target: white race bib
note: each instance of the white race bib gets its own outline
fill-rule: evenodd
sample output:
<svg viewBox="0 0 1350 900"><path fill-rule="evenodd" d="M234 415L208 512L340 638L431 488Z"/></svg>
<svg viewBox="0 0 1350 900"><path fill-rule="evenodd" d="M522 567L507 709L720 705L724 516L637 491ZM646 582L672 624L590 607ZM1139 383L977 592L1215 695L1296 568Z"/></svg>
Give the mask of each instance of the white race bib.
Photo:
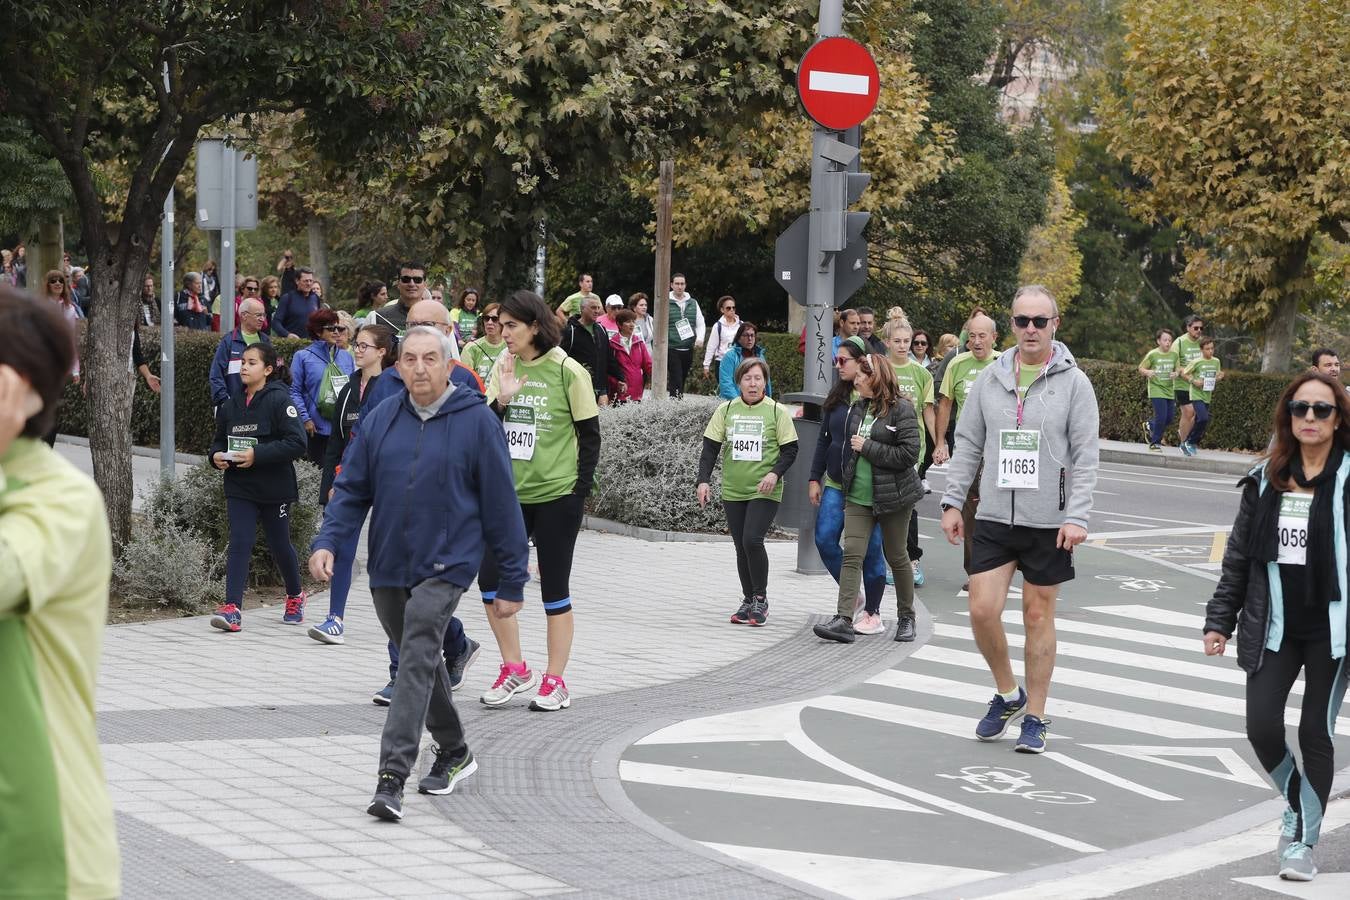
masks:
<svg viewBox="0 0 1350 900"><path fill-rule="evenodd" d="M676 321L676 329L678 337L682 342L694 338L694 330L687 319L681 318Z"/></svg>
<svg viewBox="0 0 1350 900"><path fill-rule="evenodd" d="M755 419L733 419L732 444L732 461L759 462L763 461L764 425L763 420Z"/></svg>
<svg viewBox="0 0 1350 900"><path fill-rule="evenodd" d="M1305 565L1308 539L1308 526L1313 495L1289 493L1282 495L1278 523L1278 551L1277 562L1281 564Z"/></svg>
<svg viewBox="0 0 1350 900"><path fill-rule="evenodd" d="M1038 489L1040 432L1036 430L1000 430L999 435L999 447L997 487L1004 489Z"/></svg>
<svg viewBox="0 0 1350 900"><path fill-rule="evenodd" d="M350 376L344 375L333 375L330 380L335 399L348 384Z"/></svg>
<svg viewBox="0 0 1350 900"><path fill-rule="evenodd" d="M1214 390L1216 382L1216 374L1211 372L1203 375L1203 385L1202 390L1206 392L1211 392Z"/></svg>
<svg viewBox="0 0 1350 900"><path fill-rule="evenodd" d="M229 375L236 375L240 374L242 361L241 358L233 358L229 360L227 371Z"/></svg>
<svg viewBox="0 0 1350 900"><path fill-rule="evenodd" d="M514 460L531 460L534 454L537 434L534 409L527 406L509 405L504 422L505 431L510 457Z"/></svg>

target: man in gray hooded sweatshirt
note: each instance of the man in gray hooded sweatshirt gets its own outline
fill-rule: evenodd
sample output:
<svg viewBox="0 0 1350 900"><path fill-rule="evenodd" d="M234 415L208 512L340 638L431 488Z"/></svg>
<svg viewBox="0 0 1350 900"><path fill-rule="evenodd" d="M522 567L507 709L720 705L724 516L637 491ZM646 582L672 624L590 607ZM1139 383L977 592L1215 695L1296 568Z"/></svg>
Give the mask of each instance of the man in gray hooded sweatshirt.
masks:
<svg viewBox="0 0 1350 900"><path fill-rule="evenodd" d="M997 690L986 715L976 726L976 736L983 741L999 740L1014 720L1023 718L1016 751L1040 754L1045 748L1049 723L1044 711L1055 660L1054 612L1059 585L1074 578L1072 549L1085 539L1099 461L1098 408L1093 387L1065 345L1053 339L1060 320L1056 301L1044 286L1020 287L1012 303L1012 327L1018 346L981 372L972 386L957 425L957 441L942 502L942 528L951 543L960 543L964 534L961 507L982 461L981 500L971 552L969 607L975 640L993 675ZM1024 575L1025 690L1015 681L1002 616L1013 574L1019 567Z"/></svg>

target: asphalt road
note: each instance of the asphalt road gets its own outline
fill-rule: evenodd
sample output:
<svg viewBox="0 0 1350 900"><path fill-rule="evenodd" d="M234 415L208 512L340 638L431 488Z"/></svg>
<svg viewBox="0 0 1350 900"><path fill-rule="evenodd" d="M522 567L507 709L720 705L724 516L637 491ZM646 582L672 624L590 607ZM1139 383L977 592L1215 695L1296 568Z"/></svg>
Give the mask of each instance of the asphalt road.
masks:
<svg viewBox="0 0 1350 900"><path fill-rule="evenodd" d="M1050 751L1040 757L1013 753L1014 728L1002 743L980 744L971 734L992 693L992 684L968 627L959 549L945 544L935 520L943 475L932 470L933 492L920 508L927 584L917 592L928 612L911 656L848 690L805 700L767 697L741 712L681 722L638 740L625 754L619 771L629 797L644 812L688 839L827 891L853 897L945 896L1021 896L1258 897L1289 886L1270 881L1279 805L1245 739L1242 674L1232 657L1209 659L1200 652L1200 625L1238 498L1233 478L1108 464L1101 468L1089 542L1076 553L1077 577L1060 593L1057 671L1047 712L1052 721ZM1350 871L1350 829L1335 831L1350 815L1342 804L1329 810L1321 861L1325 871ZM1023 633L1015 590L1005 617L1018 673ZM1295 896L1350 896L1350 885L1326 875L1312 886ZM821 614L833 610L833 583L821 578ZM1336 743L1342 766L1350 762L1350 738ZM1298 686L1286 722L1297 725ZM1255 828L1256 834L1222 840L1235 832Z"/></svg>

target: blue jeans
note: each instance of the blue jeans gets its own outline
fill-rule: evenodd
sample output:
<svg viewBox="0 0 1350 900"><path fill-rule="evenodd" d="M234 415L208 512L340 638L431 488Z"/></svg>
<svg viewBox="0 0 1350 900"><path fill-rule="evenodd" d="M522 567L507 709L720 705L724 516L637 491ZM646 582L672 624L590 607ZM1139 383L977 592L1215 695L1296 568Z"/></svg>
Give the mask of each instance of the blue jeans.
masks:
<svg viewBox="0 0 1350 900"><path fill-rule="evenodd" d="M1203 439L1211 418L1208 402L1193 399L1192 404L1195 414L1194 424L1188 436L1188 442L1193 446L1198 446Z"/></svg>
<svg viewBox="0 0 1350 900"><path fill-rule="evenodd" d="M339 545L334 556L333 573L330 586L328 616L333 617L345 617L345 611L352 582L354 565L359 546L360 528L356 528L348 541Z"/></svg>
<svg viewBox="0 0 1350 900"><path fill-rule="evenodd" d="M1153 408L1153 417L1150 423L1149 435L1151 444L1161 444L1163 434L1171 422L1175 411L1175 400L1166 398L1149 398Z"/></svg>
<svg viewBox="0 0 1350 900"><path fill-rule="evenodd" d="M844 526L844 514L845 498L843 492L836 488L822 485L822 495L816 518L814 537L816 547L823 563L835 581L839 583L843 557L841 542ZM886 584L886 562L882 550L881 531L879 525L874 527L870 536L863 564L863 580L866 612L878 615Z"/></svg>

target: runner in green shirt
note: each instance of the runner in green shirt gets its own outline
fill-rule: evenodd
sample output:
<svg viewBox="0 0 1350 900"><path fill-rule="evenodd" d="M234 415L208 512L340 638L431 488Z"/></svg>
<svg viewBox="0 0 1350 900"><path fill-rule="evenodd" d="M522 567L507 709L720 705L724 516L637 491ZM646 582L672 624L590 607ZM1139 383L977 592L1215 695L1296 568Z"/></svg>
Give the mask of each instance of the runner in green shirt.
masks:
<svg viewBox="0 0 1350 900"><path fill-rule="evenodd" d="M548 665L530 709L552 711L570 707L570 696L562 676L570 656L574 628L570 579L575 545L599 457L600 439L598 412L590 374L557 346L560 335L557 320L539 296L520 290L502 302L497 314L507 350L491 373L486 399L502 419L521 511L537 550L542 600L547 617ZM499 618L489 613L488 619L504 660L495 684L480 698L485 705L501 706L538 683L538 675L529 669L522 655L517 617ZM478 579L484 603L491 606L500 580L495 559L486 555Z"/></svg>
<svg viewBox="0 0 1350 900"><path fill-rule="evenodd" d="M946 439L949 424L958 420L966 397L978 374L1001 355L993 348L996 337L996 327L992 319L980 314L970 320L968 335L971 349L956 355L947 366L938 392L939 400L934 431L935 439L934 463L941 466L950 458L951 452Z"/></svg>
<svg viewBox="0 0 1350 900"><path fill-rule="evenodd" d="M1174 397L1179 413L1178 430L1183 449L1187 443L1195 420L1195 411L1191 408L1190 384L1183 375L1184 369L1201 357L1200 342L1205 322L1198 315L1188 315L1184 321L1184 333L1173 343L1173 350L1177 353L1179 366L1174 384Z"/></svg>
<svg viewBox="0 0 1350 900"><path fill-rule="evenodd" d="M1203 338L1200 342L1202 355L1183 369L1182 374L1191 385L1190 394L1195 421L1187 440L1180 447L1186 455L1195 456L1198 452L1198 444L1203 438L1211 418L1209 407L1216 384L1225 377L1220 360L1214 356L1215 343L1212 338Z"/></svg>
<svg viewBox="0 0 1350 900"><path fill-rule="evenodd" d="M737 557L737 567L742 589L742 602L730 620L733 624L764 625L767 617L768 558L763 542L778 509L784 490L781 480L798 455L797 435L790 411L765 395L769 377L768 363L757 357L745 360L738 368L740 397L719 404L705 431L697 483L697 498L702 508L711 500L711 476L719 455L723 460L722 498Z"/></svg>
<svg viewBox="0 0 1350 900"><path fill-rule="evenodd" d="M888 360L892 365L901 397L913 404L918 421L919 439L919 458L916 464L916 471L923 465L927 438L935 433L935 418L932 374L926 368L909 357L913 330L900 307L893 307L888 314L888 320L882 331L888 350ZM911 565L914 587L921 587L926 581L920 560L924 554L918 540L918 523L917 508L911 511L908 536L908 554Z"/></svg>
<svg viewBox="0 0 1350 900"><path fill-rule="evenodd" d="M1174 380L1179 371L1178 353L1173 347L1173 332L1164 327L1156 333L1157 347L1147 353L1138 367L1138 372L1147 379L1147 392L1153 411L1153 418L1142 425L1151 451L1161 451L1161 442L1163 433L1172 420L1175 404Z"/></svg>
<svg viewBox="0 0 1350 900"><path fill-rule="evenodd" d="M588 273L581 273L578 279L578 290L564 299L558 307L555 314L559 326L563 325L573 315L579 314L584 301L593 298L600 300L599 296L593 292L593 276Z"/></svg>
<svg viewBox="0 0 1350 900"><path fill-rule="evenodd" d="M113 815L95 727L95 686L107 613L112 550L102 495L92 481L40 440L52 427L65 376L75 361L74 346L58 308L5 288L0 293L0 327L31 345L49 348L55 359L33 365L24 354L0 352L0 686L0 718L6 730L0 755L0 896L19 898L113 898L120 895L120 862Z"/></svg>
<svg viewBox="0 0 1350 900"><path fill-rule="evenodd" d="M492 371L497 361L506 350L506 345L501 336L499 317L500 304L490 303L484 310L480 322L484 335L466 345L461 355L461 363L475 370L485 385L489 383Z"/></svg>

